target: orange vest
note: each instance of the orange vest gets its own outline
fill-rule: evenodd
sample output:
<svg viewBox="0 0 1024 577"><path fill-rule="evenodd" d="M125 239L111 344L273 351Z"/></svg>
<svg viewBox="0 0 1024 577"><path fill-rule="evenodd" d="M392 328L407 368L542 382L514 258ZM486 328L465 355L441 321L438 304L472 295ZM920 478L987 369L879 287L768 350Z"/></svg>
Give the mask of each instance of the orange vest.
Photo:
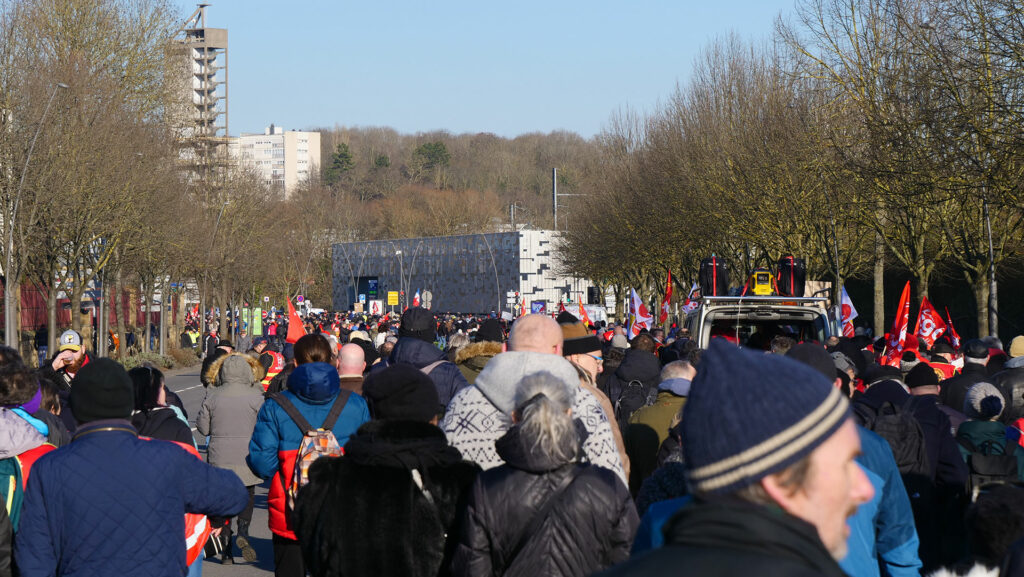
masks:
<svg viewBox="0 0 1024 577"><path fill-rule="evenodd" d="M274 360L261 382L265 391L268 389L270 383L274 377L282 371L285 365L285 361L282 354L272 351L268 351L263 354L268 354L272 356Z"/></svg>

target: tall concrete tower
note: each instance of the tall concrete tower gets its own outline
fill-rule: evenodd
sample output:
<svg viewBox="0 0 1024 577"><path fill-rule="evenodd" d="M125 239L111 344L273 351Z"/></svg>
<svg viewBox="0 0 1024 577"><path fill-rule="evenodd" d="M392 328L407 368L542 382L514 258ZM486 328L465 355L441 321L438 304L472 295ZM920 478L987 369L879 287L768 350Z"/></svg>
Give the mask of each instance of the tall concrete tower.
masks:
<svg viewBox="0 0 1024 577"><path fill-rule="evenodd" d="M186 85L190 103L188 118L184 119L182 159L192 166L192 178L207 180L224 175L224 168L229 164L228 107L228 30L219 28L207 28L206 23L206 9L211 4L201 3L179 30L178 39L186 55L189 79Z"/></svg>

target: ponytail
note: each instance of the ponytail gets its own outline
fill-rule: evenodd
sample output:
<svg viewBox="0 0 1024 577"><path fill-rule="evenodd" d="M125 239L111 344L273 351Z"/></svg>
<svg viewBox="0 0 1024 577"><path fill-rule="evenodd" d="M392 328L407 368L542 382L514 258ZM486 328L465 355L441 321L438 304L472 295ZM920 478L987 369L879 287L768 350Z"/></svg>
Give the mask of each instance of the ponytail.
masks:
<svg viewBox="0 0 1024 577"><path fill-rule="evenodd" d="M572 407L572 393L565 384L549 373L543 372L526 377L520 382L516 397L516 412L521 436L532 449L550 460L567 462L575 460L579 452L579 440L576 430L573 416L568 413Z"/></svg>

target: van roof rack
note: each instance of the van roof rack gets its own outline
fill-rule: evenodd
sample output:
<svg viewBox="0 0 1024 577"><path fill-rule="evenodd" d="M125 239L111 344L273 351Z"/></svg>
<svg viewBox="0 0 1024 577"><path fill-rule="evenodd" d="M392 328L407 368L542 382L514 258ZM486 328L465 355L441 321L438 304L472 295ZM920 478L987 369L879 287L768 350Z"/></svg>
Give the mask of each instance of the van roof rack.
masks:
<svg viewBox="0 0 1024 577"><path fill-rule="evenodd" d="M771 303L775 304L792 303L803 305L821 303L826 303L830 300L826 296L814 297L798 297L776 296L703 296L702 301L708 304L750 303Z"/></svg>

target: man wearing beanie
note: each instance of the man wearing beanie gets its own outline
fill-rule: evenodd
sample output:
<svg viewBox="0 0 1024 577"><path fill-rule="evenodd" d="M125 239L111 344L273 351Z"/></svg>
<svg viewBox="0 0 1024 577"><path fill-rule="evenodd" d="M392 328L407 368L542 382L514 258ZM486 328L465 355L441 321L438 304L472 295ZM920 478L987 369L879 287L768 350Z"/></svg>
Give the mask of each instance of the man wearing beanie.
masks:
<svg viewBox="0 0 1024 577"><path fill-rule="evenodd" d="M991 377L991 383L999 389L1004 399L1008 399L1007 406L999 420L1006 424L1011 424L1024 417L1024 335L1018 335L1011 341L1008 353L1011 358L1003 365L1003 369Z"/></svg>
<svg viewBox="0 0 1024 577"><path fill-rule="evenodd" d="M656 353L656 343L649 334L640 334L633 339L620 365L610 377L605 381L606 393L612 403L616 404L617 410L615 417L622 430L627 427L629 418L634 411L653 402L657 394L657 386L661 369L661 364Z"/></svg>
<svg viewBox="0 0 1024 577"><path fill-rule="evenodd" d="M986 367L989 356L989 347L979 339L972 339L964 343L962 350L964 362L964 366L961 374L940 382L940 400L946 405L959 411L963 409L963 405L967 390L976 383L987 382L989 378Z"/></svg>
<svg viewBox="0 0 1024 577"><path fill-rule="evenodd" d="M446 536L454 534L458 503L464 498L480 470L449 445L444 434L436 425L437 390L430 378L417 368L406 364L397 364L369 375L364 384L363 392L374 420L362 425L345 446L345 458L317 460L309 470L310 483L303 490L297 508L297 533L311 575L402 575L432 577L449 564Z"/></svg>
<svg viewBox="0 0 1024 577"><path fill-rule="evenodd" d="M998 420L1004 409L1005 401L998 389L989 383L982 382L973 385L966 393L963 410L969 421L963 423L958 430L957 435L961 453L966 461L973 452L988 455L1001 455L1010 454L1011 449L1018 462L1018 481L1024 482L1024 449L1016 445L1016 439L1008 439L1007 427Z"/></svg>
<svg viewBox="0 0 1024 577"><path fill-rule="evenodd" d="M436 338L436 320L430 311L421 307L411 307L402 314L399 329L399 338L387 360L380 361L371 368L371 374L388 366L400 363L410 364L428 374L438 391L438 414L443 414L447 406L456 393L469 385L463 374L455 364L448 360L444 352L434 345Z"/></svg>
<svg viewBox="0 0 1024 577"><path fill-rule="evenodd" d="M236 516L246 505L249 495L235 473L208 465L172 443L140 439L128 420L134 407L133 386L124 368L111 359L95 359L79 371L71 386L70 407L80 424L70 444L39 459L32 468L21 516L15 555L22 577L63 575L178 576L186 573L185 513L222 516Z"/></svg>
<svg viewBox="0 0 1024 577"><path fill-rule="evenodd" d="M465 378L470 385L474 384L476 378L487 363L496 355L501 353L503 349L504 337L500 324L496 319L488 318L482 322L480 327L474 334L472 343L458 350L455 356L454 361Z"/></svg>
<svg viewBox="0 0 1024 577"><path fill-rule="evenodd" d="M679 511L664 527L666 546L612 569L607 575L675 575L684 570L687 575L845 576L836 561L846 555L847 518L874 495L871 483L854 460L861 448L848 403L839 390L818 372L791 359L741 350L715 339L701 359L686 405L682 423L684 461L694 501ZM765 394L773 389L786 394Z"/></svg>

